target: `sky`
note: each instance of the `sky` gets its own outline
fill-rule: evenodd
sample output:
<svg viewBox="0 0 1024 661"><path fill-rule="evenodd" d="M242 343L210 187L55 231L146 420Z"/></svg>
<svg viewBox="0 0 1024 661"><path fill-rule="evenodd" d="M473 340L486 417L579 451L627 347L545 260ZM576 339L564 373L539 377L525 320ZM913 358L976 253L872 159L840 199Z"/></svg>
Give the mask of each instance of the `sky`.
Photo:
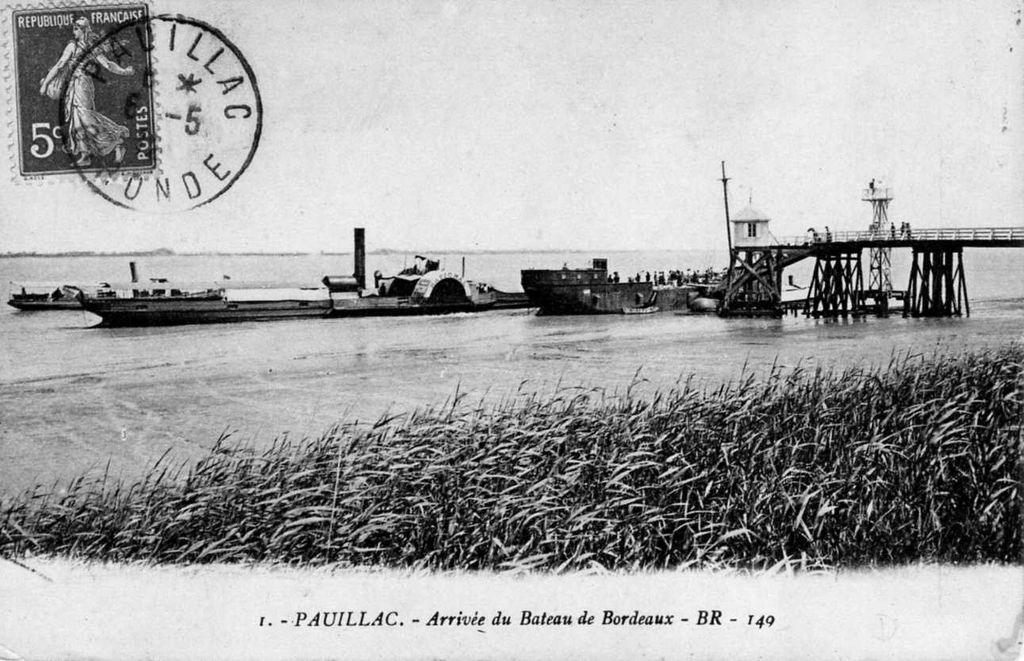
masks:
<svg viewBox="0 0 1024 661"><path fill-rule="evenodd" d="M130 251L165 247L180 251L349 251L353 226L367 227L368 247L419 250L705 249L725 246L720 162L725 160L734 214L750 200L772 218L771 231L780 237L827 224L834 230L866 229L872 211L859 195L872 177L895 189L889 217L919 227L1024 226L1024 31L1021 1L737 2L446 1L273 3L268 1L207 3L182 0L153 4L152 13L177 12L218 27L251 63L264 103L263 135L251 166L223 196L198 210L152 214L116 208L73 177L58 181L17 182L9 143L0 155L10 176L0 178L0 251ZM1 107L6 126L13 125L11 93Z"/></svg>

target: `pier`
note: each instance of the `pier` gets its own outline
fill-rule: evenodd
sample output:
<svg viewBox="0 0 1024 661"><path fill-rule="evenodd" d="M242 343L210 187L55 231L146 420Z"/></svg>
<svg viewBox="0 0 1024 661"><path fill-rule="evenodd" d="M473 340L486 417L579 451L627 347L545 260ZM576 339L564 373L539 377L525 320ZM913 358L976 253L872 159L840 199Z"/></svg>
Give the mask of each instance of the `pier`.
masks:
<svg viewBox="0 0 1024 661"><path fill-rule="evenodd" d="M803 307L804 315L820 317L890 313L890 299L903 299L903 315L915 317L957 316L970 314L962 256L964 248L1024 248L1024 227L990 227L986 228L913 228L901 234L889 228L864 231L815 233L773 240L762 246L737 246L733 248L720 314L724 316L782 316L785 307L782 298L782 275L785 268L808 258L815 259L813 275ZM905 292L883 287L888 275L888 255L881 259L872 256L869 286L864 288L863 252L875 250L910 249L911 268Z"/></svg>
<svg viewBox="0 0 1024 661"><path fill-rule="evenodd" d="M891 300L902 300L902 315L913 317L970 316L963 256L964 248L1024 248L1024 227L944 228L919 229L902 222L899 228L889 220L888 209L894 191L873 178L860 197L872 205L872 219L866 231L831 231L827 225L822 231L810 227L804 235L776 238L769 230L770 217L753 207L753 200L733 218L729 213L728 182L722 162L722 181L730 262L723 284L724 291L718 313L723 316L777 316L802 310L806 316L827 317L890 314ZM816 260L807 296L799 301L782 301L782 278L784 269L810 257ZM891 254L894 249L911 249L911 269L905 291L892 289ZM869 251L868 286L864 287L863 251Z"/></svg>

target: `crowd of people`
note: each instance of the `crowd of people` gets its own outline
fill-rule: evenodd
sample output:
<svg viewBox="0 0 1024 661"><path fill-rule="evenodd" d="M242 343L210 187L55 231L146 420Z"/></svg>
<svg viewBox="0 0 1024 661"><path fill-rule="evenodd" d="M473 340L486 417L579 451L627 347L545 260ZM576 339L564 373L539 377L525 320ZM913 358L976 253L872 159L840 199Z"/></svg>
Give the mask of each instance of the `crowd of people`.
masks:
<svg viewBox="0 0 1024 661"><path fill-rule="evenodd" d="M627 283L637 283L646 282L658 285L669 285L680 286L688 284L710 284L719 278L718 274L710 267L702 271L688 269L684 270L650 271L638 272L634 275L627 276ZM608 283L617 283L621 281L617 271L608 275Z"/></svg>

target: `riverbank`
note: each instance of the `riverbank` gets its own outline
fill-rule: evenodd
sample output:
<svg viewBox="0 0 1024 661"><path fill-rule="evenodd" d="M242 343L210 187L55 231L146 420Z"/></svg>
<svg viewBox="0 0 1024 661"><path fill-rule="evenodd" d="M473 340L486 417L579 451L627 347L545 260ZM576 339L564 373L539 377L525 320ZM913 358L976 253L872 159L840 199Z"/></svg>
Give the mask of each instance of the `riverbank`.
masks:
<svg viewBox="0 0 1024 661"><path fill-rule="evenodd" d="M703 389L687 383L648 396L610 395L601 390L565 389L550 397L531 393L487 405L457 397L443 406L378 421L374 426L340 426L313 440L280 439L261 452L225 437L200 461L176 464L164 457L140 481L81 476L51 488L39 487L0 503L0 554L15 558L27 553L152 563L270 562L440 569L549 570L796 565L805 568L898 564L923 560L962 563L1019 561L1021 556L1020 431L1024 347L1012 344L993 349L894 358L888 365L839 371L780 369Z"/></svg>

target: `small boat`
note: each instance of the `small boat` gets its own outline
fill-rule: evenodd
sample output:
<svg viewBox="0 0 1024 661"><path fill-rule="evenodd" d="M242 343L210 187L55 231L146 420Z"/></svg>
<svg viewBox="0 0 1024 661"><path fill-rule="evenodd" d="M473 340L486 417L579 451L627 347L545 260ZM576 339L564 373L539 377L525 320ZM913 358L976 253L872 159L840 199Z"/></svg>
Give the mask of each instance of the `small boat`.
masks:
<svg viewBox="0 0 1024 661"><path fill-rule="evenodd" d="M34 282L36 283L17 283L11 282L11 298L7 301L8 305L23 311L66 310L78 310L82 308L78 298L79 288L64 284Z"/></svg>
<svg viewBox="0 0 1024 661"><path fill-rule="evenodd" d="M690 302L690 309L695 312L717 312L721 304L721 299L704 296L701 296L694 299Z"/></svg>
<svg viewBox="0 0 1024 661"><path fill-rule="evenodd" d="M650 305L652 306L638 307L622 307L622 313L628 315L641 315L657 313L661 310L658 306Z"/></svg>

